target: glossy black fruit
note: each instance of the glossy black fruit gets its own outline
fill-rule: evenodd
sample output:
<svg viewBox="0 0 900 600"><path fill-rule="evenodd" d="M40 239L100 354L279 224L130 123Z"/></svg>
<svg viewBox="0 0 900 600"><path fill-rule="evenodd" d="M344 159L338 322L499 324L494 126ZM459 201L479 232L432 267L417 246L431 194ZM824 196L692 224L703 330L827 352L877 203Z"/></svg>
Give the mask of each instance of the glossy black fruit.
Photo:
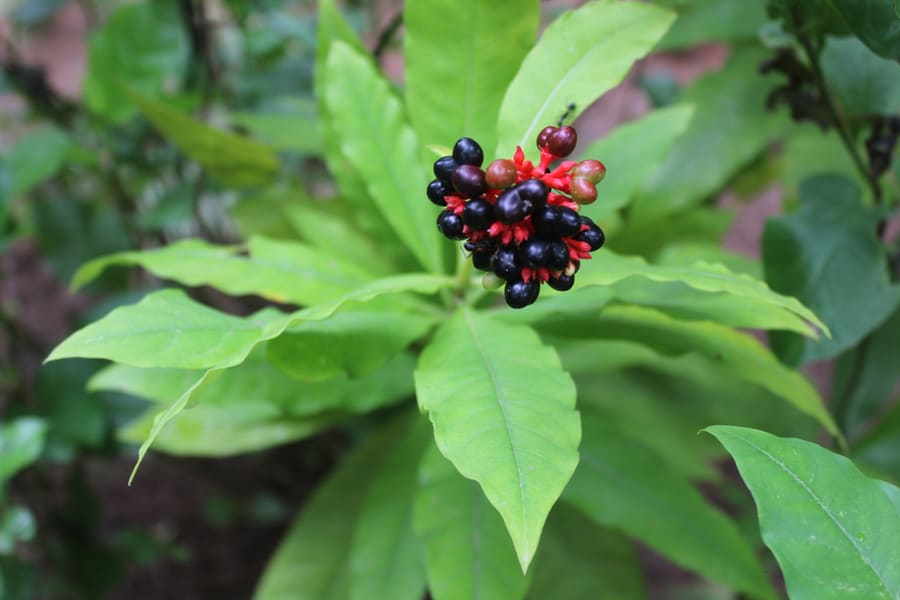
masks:
<svg viewBox="0 0 900 600"><path fill-rule="evenodd" d="M592 252L602 247L605 241L605 236L602 230L595 224L591 222L588 229L578 234L574 239L588 243Z"/></svg>
<svg viewBox="0 0 900 600"><path fill-rule="evenodd" d="M519 258L522 265L527 267L534 268L545 267L549 258L550 244L548 240L541 237L533 236L521 244L519 248Z"/></svg>
<svg viewBox="0 0 900 600"><path fill-rule="evenodd" d="M494 207L488 201L483 198L476 198L466 203L462 215L463 221L469 228L479 231L487 229L495 222Z"/></svg>
<svg viewBox="0 0 900 600"><path fill-rule="evenodd" d="M437 178L449 185L451 185L452 176L458 165L454 160L452 156L444 156L435 161L433 168L434 173Z"/></svg>
<svg viewBox="0 0 900 600"><path fill-rule="evenodd" d="M484 171L477 166L469 165L459 165L453 173L451 180L455 190L465 197L472 198L476 198L482 195L487 189L487 185Z"/></svg>
<svg viewBox="0 0 900 600"><path fill-rule="evenodd" d="M520 196L526 203L530 203L535 209L542 207L546 204L549 192L548 186L540 180L535 179L531 179L523 182L516 186L516 188Z"/></svg>
<svg viewBox="0 0 900 600"><path fill-rule="evenodd" d="M453 240L461 240L466 238L463 232L463 219L449 210L445 210L438 215L437 222L437 226L439 230L446 237Z"/></svg>
<svg viewBox="0 0 900 600"><path fill-rule="evenodd" d="M540 284L536 281L531 281L527 283L520 280L507 283L504 290L504 297L507 304L512 308L523 308L535 302L539 294L540 288Z"/></svg>
<svg viewBox="0 0 900 600"><path fill-rule="evenodd" d="M555 278L551 277L547 283L554 289L560 291L567 291L573 287L574 283L574 275L570 275L560 274L560 276Z"/></svg>
<svg viewBox="0 0 900 600"><path fill-rule="evenodd" d="M460 165L472 165L480 167L482 165L484 157L482 147L474 140L467 137L463 137L458 140L453 148L452 157L455 162Z"/></svg>
<svg viewBox="0 0 900 600"><path fill-rule="evenodd" d="M508 281L513 281L521 278L521 267L518 258L518 253L514 247L500 247L491 259L491 265L492 269L497 276Z"/></svg>
<svg viewBox="0 0 900 600"><path fill-rule="evenodd" d="M577 234L580 230L582 222L578 214L574 210L564 207L550 205L546 205L537 209L532 218L532 222L537 232L546 235L554 237L568 237Z"/></svg>
<svg viewBox="0 0 900 600"><path fill-rule="evenodd" d="M508 224L516 223L522 220L528 214L530 206L521 198L516 187L508 189L500 195L495 205L495 213L498 220L503 223Z"/></svg>
<svg viewBox="0 0 900 600"><path fill-rule="evenodd" d="M583 220L577 212L567 207L559 207L560 215L559 228L557 232L560 237L570 237L575 235L580 231Z"/></svg>
<svg viewBox="0 0 900 600"><path fill-rule="evenodd" d="M453 192L441 180L435 179L428 184L427 189L427 196L431 202L439 206L446 206L446 201L443 197Z"/></svg>
<svg viewBox="0 0 900 600"><path fill-rule="evenodd" d="M569 262L569 252L568 247L562 240L552 240L549 244L546 262L547 267L555 271L560 271L565 269Z"/></svg>
<svg viewBox="0 0 900 600"><path fill-rule="evenodd" d="M490 253L486 252L476 252L472 254L473 266L477 269L483 271L492 271L491 266L492 258Z"/></svg>

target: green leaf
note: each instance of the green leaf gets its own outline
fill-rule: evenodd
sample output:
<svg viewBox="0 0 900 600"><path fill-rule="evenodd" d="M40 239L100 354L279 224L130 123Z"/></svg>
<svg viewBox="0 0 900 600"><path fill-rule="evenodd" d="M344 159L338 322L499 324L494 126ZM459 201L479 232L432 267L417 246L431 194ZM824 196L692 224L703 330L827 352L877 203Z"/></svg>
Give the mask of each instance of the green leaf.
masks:
<svg viewBox="0 0 900 600"><path fill-rule="evenodd" d="M709 578L758 597L773 597L773 593L753 552L730 519L706 503L700 494L682 476L667 469L662 457L642 445L639 441L625 437L618 428L593 415L585 414L583 418L584 433L579 467L564 495L565 501L573 504L601 525L618 528L639 539L677 564L696 571Z"/></svg>
<svg viewBox="0 0 900 600"><path fill-rule="evenodd" d="M877 423L866 436L852 447L852 455L853 460L896 481L900 481L900 403L895 403L892 409L879 419Z"/></svg>
<svg viewBox="0 0 900 600"><path fill-rule="evenodd" d="M47 425L43 419L31 417L19 417L0 426L0 490L5 482L22 469L37 460L44 446L45 437L47 432Z"/></svg>
<svg viewBox="0 0 900 600"><path fill-rule="evenodd" d="M420 568L415 562L391 565L394 550L400 554L397 558L409 557L412 551L411 498L401 500L404 493L411 496L418 458L421 454L421 428L416 428L414 419L405 418L396 420L369 437L350 454L325 484L320 487L285 536L266 568L254 594L254 600L277 600L297 597L298 591L305 597L327 600L358 598L420 598L424 589ZM400 496L385 505L374 505L387 489ZM393 551L385 551L380 545L384 542L396 542ZM384 511L385 523L378 523L378 511ZM360 581L361 574L373 577L374 582ZM390 537L381 541L372 539L380 533ZM387 592L387 596L376 596L379 591ZM393 465L399 472L390 472Z"/></svg>
<svg viewBox="0 0 900 600"><path fill-rule="evenodd" d="M73 145L72 139L63 131L54 127L45 127L31 133L17 141L14 145L6 150L0 160L0 176L5 177L4 186L0 188L0 206L31 190L57 173L62 167L69 152Z"/></svg>
<svg viewBox="0 0 900 600"><path fill-rule="evenodd" d="M533 598L552 598L608 600L641 600L646 598L643 576L634 546L627 537L617 531L599 526L566 502L560 502L553 510L548 520L541 548L535 559L534 576L528 595Z"/></svg>
<svg viewBox="0 0 900 600"><path fill-rule="evenodd" d="M874 54L857 39L852 37L842 38L829 37L820 57L822 70L833 98L841 114L847 117L865 117L872 114L889 115L900 113L900 65L895 61L887 60ZM900 20L896 24L900 31Z"/></svg>
<svg viewBox="0 0 900 600"><path fill-rule="evenodd" d="M421 355L415 378L418 401L433 423L437 445L463 476L476 480L505 521L524 573L534 555L546 516L575 469L580 431L578 414L575 410L575 386L562 368L555 350L542 344L534 331L524 326L508 325L463 308L440 328ZM478 415L478 427L473 430L472 415Z"/></svg>
<svg viewBox="0 0 900 600"><path fill-rule="evenodd" d="M646 116L618 127L603 139L590 145L580 153L581 157L601 160L607 168L607 174L598 189L598 202L583 207L584 214L598 221L608 214L628 204L637 191L664 159L673 143L685 130L693 114L692 106L679 105L652 112Z"/></svg>
<svg viewBox="0 0 900 600"><path fill-rule="evenodd" d="M37 529L37 524L33 515L27 508L17 505L5 505L0 508L0 556L7 556L15 553L17 543L30 541L34 539ZM0 592L4 591L0 586Z"/></svg>
<svg viewBox="0 0 900 600"><path fill-rule="evenodd" d="M714 426L706 430L717 438L733 456L743 479L749 488L757 505L763 539L781 565L789 595L793 598L842 599L858 598L868 600L897 598L900 594L900 524L895 507L876 481L865 477L849 460L803 440L779 438L761 431L736 427Z"/></svg>
<svg viewBox="0 0 900 600"><path fill-rule="evenodd" d="M276 149L292 151L305 155L312 155L321 154L323 145L320 123L311 107L303 112L275 113L267 113L235 112L230 114L231 119L237 124L249 130L257 138Z"/></svg>
<svg viewBox="0 0 900 600"><path fill-rule="evenodd" d="M852 32L876 53L888 59L895 61L900 61L900 15L896 3L883 0L829 0L830 4L838 11Z"/></svg>
<svg viewBox="0 0 900 600"><path fill-rule="evenodd" d="M516 0L499 3L488 0L439 0L428 2L406 2L404 10L406 68L405 73L405 94L409 113L422 145L451 145L461 136L474 137L489 154L496 146L496 125L503 94L535 40L540 18L540 5L532 0Z"/></svg>
<svg viewBox="0 0 900 600"><path fill-rule="evenodd" d="M760 28L767 20L765 5L759 2L748 2L744 0L720 0L711 3L704 0L664 0L658 4L679 10L678 17L670 29L657 46L655 50L670 50L686 48L709 42L722 42L755 41Z"/></svg>
<svg viewBox="0 0 900 600"><path fill-rule="evenodd" d="M276 241L261 237L252 237L248 243L250 257L238 256L240 248L212 245L200 240L185 239L154 250L124 252L96 259L82 266L74 276L72 285L75 289L82 287L100 275L107 267L115 265L132 265L139 266L159 277L190 286L210 285L228 294L237 295L254 294L275 302L303 304L315 304L331 300L351 291L372 278L355 264L298 243Z"/></svg>
<svg viewBox="0 0 900 600"><path fill-rule="evenodd" d="M800 185L810 177L826 173L841 175L854 181L863 189L867 186L866 182L861 176L842 142L839 134L834 131L823 132L819 127L809 122L796 124L785 138L783 153L780 158L781 168L780 182L785 188L785 198L796 199L799 195Z"/></svg>
<svg viewBox="0 0 900 600"><path fill-rule="evenodd" d="M890 283L884 250L875 234L876 215L862 206L857 187L850 181L840 176L827 175L810 178L801 187L801 207L794 214L768 220L763 237L763 258L767 281L777 291L795 296L823 318L832 330L832 339L814 342L786 333L771 334L772 345L781 358L791 365L834 356L854 345L889 316L900 301L900 287Z"/></svg>
<svg viewBox="0 0 900 600"><path fill-rule="evenodd" d="M246 137L216 129L192 118L176 108L129 90L129 96L147 118L160 132L189 157L206 169L212 177L230 187L248 187L259 186L272 182L279 170L278 158L268 146Z"/></svg>
<svg viewBox="0 0 900 600"><path fill-rule="evenodd" d="M430 317L417 315L384 307L383 310L368 309L344 311L327 320L303 324L298 329L287 332L268 344L268 357L279 370L293 378L308 382L328 380L343 374L353 378L368 374L380 367L429 330L436 320Z"/></svg>
<svg viewBox="0 0 900 600"><path fill-rule="evenodd" d="M340 115L333 124L340 139L342 152L365 181L373 200L385 218L423 266L435 273L441 270L438 236L434 226L434 212L431 205L422 199L426 184L425 172L419 154L419 146L414 133L405 121L401 104L369 59L352 50L346 43L336 41L330 51L325 66L327 81L325 101L331 114Z"/></svg>
<svg viewBox="0 0 900 600"><path fill-rule="evenodd" d="M666 160L646 184L632 205L633 218L639 221L655 221L691 206L719 190L737 170L753 160L783 128L784 116L765 110L765 96L771 88L772 77L760 78L756 69L765 56L760 51L735 50L722 71L705 76L683 94L682 102L695 108L688 130L673 145Z"/></svg>
<svg viewBox="0 0 900 600"><path fill-rule="evenodd" d="M508 156L519 146L526 150L532 148L537 134L546 125L555 124L571 102L577 106L570 117L575 118L599 97L622 80L634 62L648 52L664 34L676 17L673 13L648 4L615 2L611 0L600 0L563 14L546 29L538 42L525 58L515 77L507 89L499 112L497 156Z"/></svg>
<svg viewBox="0 0 900 600"><path fill-rule="evenodd" d="M688 322L676 320L660 312L637 306L616 305L605 307L598 316L587 319L571 319L567 322L549 322L542 325L548 331L561 336L592 339L596 338L632 340L670 354L700 353L710 358L724 371L742 380L761 386L817 420L833 435L840 436L839 431L815 389L802 375L784 366L763 346L751 336L711 322Z"/></svg>
<svg viewBox="0 0 900 600"><path fill-rule="evenodd" d="M429 591L435 600L468 600L474 598L489 600L513 600L523 598L528 587L528 578L520 571L515 552L501 518L488 502L478 484L461 476L433 444L421 461L414 513L415 531L424 550Z"/></svg>
<svg viewBox="0 0 900 600"><path fill-rule="evenodd" d="M188 45L177 8L173 3L148 2L125 3L117 6L107 22L91 36L88 45L88 62L84 85L85 103L90 110L115 122L123 122L136 114L136 108L125 89L132 89L147 97L157 97L179 80L188 63Z"/></svg>

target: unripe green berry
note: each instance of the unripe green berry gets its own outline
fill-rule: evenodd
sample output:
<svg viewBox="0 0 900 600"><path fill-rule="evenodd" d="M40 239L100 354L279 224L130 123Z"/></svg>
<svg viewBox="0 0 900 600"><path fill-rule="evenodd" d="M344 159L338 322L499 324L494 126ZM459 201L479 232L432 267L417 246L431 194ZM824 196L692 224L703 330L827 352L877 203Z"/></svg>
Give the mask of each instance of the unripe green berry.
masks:
<svg viewBox="0 0 900 600"><path fill-rule="evenodd" d="M579 204L591 204L597 199L597 192L593 183L589 180L583 177L576 177L571 180L570 192L572 199Z"/></svg>
<svg viewBox="0 0 900 600"><path fill-rule="evenodd" d="M506 282L494 273L489 272L484 274L482 278L482 285L485 289L490 290L497 289L505 284Z"/></svg>
<svg viewBox="0 0 900 600"><path fill-rule="evenodd" d="M572 173L573 177L577 177L584 178L596 184L603 180L606 174L606 167L602 162L595 160L585 160L578 163L575 167Z"/></svg>

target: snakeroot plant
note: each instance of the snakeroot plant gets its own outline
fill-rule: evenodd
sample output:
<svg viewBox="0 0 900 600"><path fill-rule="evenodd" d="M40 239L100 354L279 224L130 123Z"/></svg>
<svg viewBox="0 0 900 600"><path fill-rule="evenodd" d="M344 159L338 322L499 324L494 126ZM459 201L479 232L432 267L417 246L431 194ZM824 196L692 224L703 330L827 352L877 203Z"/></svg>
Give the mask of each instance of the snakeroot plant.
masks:
<svg viewBox="0 0 900 600"><path fill-rule="evenodd" d="M585 141L559 118L573 119L624 78L634 63L656 47L676 48L711 6L677 15L681 3L598 0L558 15L538 37L541 4L536 0L409 0L404 7L405 77L402 94L386 79L331 0L319 0L315 87L323 153L337 192L327 203L308 198L296 183L272 184L278 161L264 145L202 125L161 100L130 89L129 97L153 124L213 176L241 188L240 213L271 211L293 230L286 236L248 219L246 243L229 247L189 238L152 250L118 253L88 262L73 277L76 288L88 284L109 267L136 266L172 283L102 317L64 340L47 359L98 358L112 362L90 380L90 389L123 391L149 400L152 408L120 431L120 438L140 444L132 493L140 493L140 466L149 451L214 458L259 450L333 429L352 431L349 452L298 513L258 583L255 598L452 599L489 598L640 598L646 595L637 544L702 578L704 589L754 598L777 598L774 573L780 566L789 595L799 598L900 598L900 489L864 473L846 457L847 437L813 386L746 329L774 331L804 348L843 336L845 329L763 282L758 264L718 249L724 214L702 204L763 149L784 121L765 111L760 80L741 83L764 58L758 48L736 46L726 65L685 92L678 103L658 108L597 141ZM198 285L269 300L273 305L245 317L206 306L184 290ZM731 453L759 511L760 541L755 523L731 516L753 514L753 503L736 479L713 465ZM741 16L754 2L721 3Z"/></svg>

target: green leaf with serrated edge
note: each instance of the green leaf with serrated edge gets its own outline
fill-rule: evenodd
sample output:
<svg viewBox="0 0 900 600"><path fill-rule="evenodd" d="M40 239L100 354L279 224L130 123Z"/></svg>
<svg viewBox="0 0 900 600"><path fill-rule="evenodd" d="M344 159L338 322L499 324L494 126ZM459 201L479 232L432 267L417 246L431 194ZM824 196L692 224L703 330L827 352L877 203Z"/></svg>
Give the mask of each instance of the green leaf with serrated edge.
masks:
<svg viewBox="0 0 900 600"><path fill-rule="evenodd" d="M496 125L503 94L536 38L540 16L540 6L536 0L514 0L500 3L490 0L433 0L429 2L410 2L405 4L404 11L406 68L405 73L405 97L411 120L423 145L436 144L451 145L461 136L475 138L486 152L485 162L489 163L493 157L488 155L496 146Z"/></svg>
<svg viewBox="0 0 900 600"><path fill-rule="evenodd" d="M408 500L381 507L371 505L381 492L376 490L382 482L394 484L393 477L410 478L416 473L417 456L421 455L420 430L415 427L418 415L406 415L389 423L363 441L316 492L287 532L265 570L253 596L254 600L277 600L296 597L299 591L305 597L327 600L341 600L360 595L366 597L366 589L357 587L358 581L352 573L352 560L372 559L372 565L384 566L391 556L370 556L367 551L379 551L365 541L368 534L360 531L360 525L372 526L373 512L382 509L396 523L396 509L412 503ZM383 588L400 595L381 596L393 598L419 598L424 590L411 584L417 577L417 564L403 564L406 573L396 574L397 588ZM407 552L411 533L411 518L408 538L402 526L390 532ZM388 465L398 465L403 471L403 475L389 472ZM404 492L411 495L414 486L410 483Z"/></svg>
<svg viewBox="0 0 900 600"><path fill-rule="evenodd" d="M896 2L884 0L829 0L830 5L838 11L852 32L876 53L888 59L895 61L900 61L900 11Z"/></svg>
<svg viewBox="0 0 900 600"><path fill-rule="evenodd" d="M384 307L383 310L368 309L346 310L325 321L307 323L294 330L285 333L268 344L268 358L280 371L298 380L310 382L328 380L343 374L354 377L371 373L399 353L411 343L424 335L436 322L436 318Z"/></svg>
<svg viewBox="0 0 900 600"><path fill-rule="evenodd" d="M150 122L168 139L184 153L199 164L224 185L236 187L252 187L270 183L278 173L279 165L278 158L270 147L252 139L214 128L189 116L176 108L141 95L131 90L128 94Z"/></svg>
<svg viewBox="0 0 900 600"><path fill-rule="evenodd" d="M485 497L477 483L461 476L450 462L442 456L436 446L431 445L421 460L414 512L414 528L424 552L429 591L435 600L468 600L474 598L489 600L513 600L524 597L528 586L529 576L522 573L503 521Z"/></svg>
<svg viewBox="0 0 900 600"><path fill-rule="evenodd" d="M342 42L336 41L329 52L326 66L327 86L325 100L330 112L342 116L334 121L335 130L340 138L342 152L365 181L374 202L396 233L424 266L433 272L441 271L440 252L432 207L424 198L424 191L427 183L415 135L404 119L402 105L368 58L361 55Z"/></svg>
<svg viewBox="0 0 900 600"><path fill-rule="evenodd" d="M598 186L598 198L596 202L582 207L582 213L600 222L604 216L625 206L663 160L676 138L684 132L693 114L693 108L688 105L679 105L652 112L638 120L621 125L604 138L587 146L579 154L581 158L600 160L607 168L606 176Z"/></svg>
<svg viewBox="0 0 900 600"><path fill-rule="evenodd" d="M728 62L721 71L707 75L684 92L681 103L694 106L694 113L685 133L674 142L665 161L646 183L631 205L630 216L637 221L653 222L656 227L665 226L656 223L668 215L685 209L717 192L735 172L748 163L784 130L785 116L780 112L772 113L765 109L765 97L777 83L777 76L767 76L760 80L758 65L767 56L761 51L742 49L733 52Z"/></svg>
<svg viewBox="0 0 900 600"><path fill-rule="evenodd" d="M806 180L800 188L801 204L799 210L791 214L771 219L766 224L762 240L763 260L767 280L772 288L797 297L823 317L833 330L832 339L813 342L785 333L771 334L772 347L785 363L792 364L832 357L855 345L889 316L900 303L900 287L891 281L884 247L876 235L877 214L862 204L856 184L840 175L820 175Z"/></svg>
<svg viewBox="0 0 900 600"><path fill-rule="evenodd" d="M571 102L576 108L569 116L574 119L599 97L622 80L634 62L648 52L664 34L675 18L675 13L647 4L615 2L611 0L600 0L563 14L546 29L537 43L525 58L515 77L507 89L499 112L497 156L510 156L518 145L527 151L534 147L536 136L547 125L555 124Z"/></svg>
<svg viewBox="0 0 900 600"><path fill-rule="evenodd" d="M640 257L618 255L606 250L597 253L589 263L584 263L582 271L577 275L576 282L581 286L606 286L622 284L622 289L627 291L628 278L641 278L660 284L660 290L673 288L665 284L679 283L699 291L711 294L725 294L735 298L733 305L724 300L738 314L746 310L741 308L742 303L765 311L782 327L814 336L816 332L809 325L813 325L829 336L829 329L814 313L794 298L774 292L766 283L743 274L734 273L722 265L703 262L698 262L689 267L651 265ZM746 319L753 319L753 313L746 313ZM744 326L761 326L756 323Z"/></svg>
<svg viewBox="0 0 900 600"><path fill-rule="evenodd" d="M831 433L842 440L841 435L815 389L802 375L784 366L763 346L751 336L711 322L688 322L674 319L658 311L638 306L612 305L606 307L596 316L544 322L541 329L562 337L614 339L632 340L652 347L661 352L672 354L695 352L705 355L716 362L722 369L743 380L763 387L818 421Z"/></svg>
<svg viewBox="0 0 900 600"><path fill-rule="evenodd" d="M872 53L867 47L854 37L841 38L829 37L820 56L821 68L830 92L838 110L845 118L866 117L873 114L888 115L900 113L900 64L896 61L887 60Z"/></svg>
<svg viewBox="0 0 900 600"><path fill-rule="evenodd" d="M620 528L631 536L639 539L677 564L696 571L709 578L760 598L774 598L773 593L753 552L734 523L726 516L705 502L702 496L681 476L668 469L661 457L634 439L627 438L616 428L595 415L583 414L584 433L579 467L563 497L601 525Z"/></svg>
<svg viewBox="0 0 900 600"><path fill-rule="evenodd" d="M542 343L530 327L505 324L463 307L440 328L422 354L415 375L417 396L420 408L427 413L433 424L438 447L464 476L476 480L505 521L524 573L534 555L546 516L575 469L580 431L578 414L575 409L575 388L570 377L563 371L555 351ZM473 432L472 415L478 415L479 427Z"/></svg>
<svg viewBox="0 0 900 600"><path fill-rule="evenodd" d="M116 122L121 122L135 115L136 108L126 92L126 86L148 96L155 97L159 95L185 72L189 51L187 37L176 6L171 3L137 2L117 6L105 24L91 35L88 44L88 58L84 84L85 104L91 111Z"/></svg>
<svg viewBox="0 0 900 600"><path fill-rule="evenodd" d="M719 0L715 2L704 0L665 0L657 3L665 7L678 10L678 17L670 29L656 47L656 50L686 49L703 43L716 42L756 41L760 27L767 21L765 4L760 2L748 2L744 0Z"/></svg>
<svg viewBox="0 0 900 600"><path fill-rule="evenodd" d="M715 436L731 454L757 505L763 540L779 561L790 598L893 600L900 597L900 524L895 506L882 489L880 483L863 475L849 459L802 440L776 437L761 431L737 427L713 426L704 430Z"/></svg>
<svg viewBox="0 0 900 600"><path fill-rule="evenodd" d="M48 429L45 420L34 417L20 417L0 425L0 490L2 490L3 483L23 468L35 461L43 450L45 438Z"/></svg>
<svg viewBox="0 0 900 600"><path fill-rule="evenodd" d="M560 502L550 514L541 547L535 560L533 581L529 590L529 598L553 598L605 600L643 600L646 596L643 576L634 545L626 536L615 530L599 526L566 502Z"/></svg>
<svg viewBox="0 0 900 600"><path fill-rule="evenodd" d="M253 294L276 302L303 304L315 304L333 299L351 291L372 278L367 272L337 255L325 253L300 243L273 240L254 236L248 242L250 256L239 256L240 247L216 246L200 240L188 239L179 241L154 250L124 252L95 259L82 266L74 276L72 285L76 289L82 287L100 275L107 267L127 265L139 266L159 277L190 286L210 285L228 294L239 295Z"/></svg>

